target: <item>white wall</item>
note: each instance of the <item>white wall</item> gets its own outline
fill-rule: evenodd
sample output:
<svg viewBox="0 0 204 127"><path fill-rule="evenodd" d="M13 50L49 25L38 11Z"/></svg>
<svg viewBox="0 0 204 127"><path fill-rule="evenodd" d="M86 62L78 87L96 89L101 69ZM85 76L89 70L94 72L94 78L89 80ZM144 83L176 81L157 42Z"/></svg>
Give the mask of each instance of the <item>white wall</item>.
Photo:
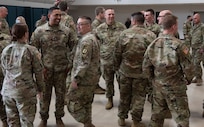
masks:
<svg viewBox="0 0 204 127"><path fill-rule="evenodd" d="M187 15L193 15L193 12L198 11L204 11L203 5L189 5L186 4L182 5L138 5L140 6L133 5L129 5L121 6L123 5L113 6L103 6L106 8L114 8L116 12L116 20L120 21L120 22L124 23L127 17L128 17L134 12L135 12L148 9L151 8L155 10L155 12L158 12L162 10L167 9L171 10L178 18L179 26L179 30L180 38L183 39L183 34L182 29L183 23L186 19ZM69 12L69 14L73 16L75 20L76 21L78 17L83 15L90 16L93 20L94 18L94 10L96 6L74 6Z"/></svg>
<svg viewBox="0 0 204 127"><path fill-rule="evenodd" d="M154 1L150 0L103 0L75 0L75 1L71 7L70 5L70 9L69 14L73 16L75 20L76 21L78 17L83 15L90 16L93 20L94 18L94 10L96 6L103 6L106 8L114 8L116 12L116 20L120 21L120 22L124 23L127 17L128 17L132 14L131 13L151 8L155 10L155 12L158 12L162 10L167 9L172 10L172 11L179 19L178 18L179 24L179 30L180 38L183 38L183 34L182 29L183 23L186 19L187 15L192 15L194 11L204 12L204 0L158 0ZM25 0L22 2L14 0L0 0L0 4L5 5L24 6L33 7L48 8L52 6L52 4L41 3L27 2L30 0ZM86 5L84 6L78 6L80 5ZM203 18L202 16L203 20L204 22L204 16ZM55 0L50 0L53 1ZM193 2L194 4L191 3Z"/></svg>
<svg viewBox="0 0 204 127"><path fill-rule="evenodd" d="M3 5L7 5L20 6L29 7L44 8L49 8L53 5L52 4L42 3L44 2L40 3L33 2L29 2L26 0L22 1L12 0L0 0L0 4Z"/></svg>
<svg viewBox="0 0 204 127"><path fill-rule="evenodd" d="M157 1L153 0L74 0L73 5L153 5L157 4L155 5L168 4L192 4L199 3L197 4L204 3L204 1L202 0L155 0Z"/></svg>

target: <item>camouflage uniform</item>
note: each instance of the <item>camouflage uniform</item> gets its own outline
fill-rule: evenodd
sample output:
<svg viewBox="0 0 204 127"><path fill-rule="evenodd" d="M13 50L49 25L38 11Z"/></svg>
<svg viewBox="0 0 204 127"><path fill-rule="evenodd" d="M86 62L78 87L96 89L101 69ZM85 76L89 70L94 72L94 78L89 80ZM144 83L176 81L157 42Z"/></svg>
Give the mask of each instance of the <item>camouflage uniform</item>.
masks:
<svg viewBox="0 0 204 127"><path fill-rule="evenodd" d="M162 29L159 27L161 26L156 23L151 24L153 25L149 25L145 22L144 24L145 28L151 31L158 37L159 33L160 33L160 29Z"/></svg>
<svg viewBox="0 0 204 127"><path fill-rule="evenodd" d="M42 92L44 89L45 83L44 85L43 76L43 66L41 60L41 55L38 50L34 47L24 43L15 42L11 42L13 43L9 45L3 50L1 58L1 63L3 71L5 76L1 93L3 98L3 101L5 105L7 116L7 120L10 127L33 127L33 122L35 117L36 111L37 98L36 97L37 92ZM34 73L35 78L34 80L33 75Z"/></svg>
<svg viewBox="0 0 204 127"><path fill-rule="evenodd" d="M35 25L36 27L46 24L48 22L46 20L44 21L40 19L38 21L37 20Z"/></svg>
<svg viewBox="0 0 204 127"><path fill-rule="evenodd" d="M72 76L72 80L76 80L78 86L77 90L70 86L70 88L68 94L67 93L68 98L68 102L67 106L68 110L75 119L80 122L84 123L91 122L92 116L92 106L91 106L93 101L95 86L98 81L98 76L96 75L98 71L99 66L100 54L100 50L99 43L95 36L91 33L90 32L84 35L83 35L78 44L77 47L73 63Z"/></svg>
<svg viewBox="0 0 204 127"><path fill-rule="evenodd" d="M31 44L35 46L41 51L43 64L45 68L44 73L46 86L43 98L40 102L40 112L42 120L47 120L49 117L49 109L53 87L55 88L56 100L55 109L56 107L55 115L56 119L59 119L64 116L64 100L66 88L66 80L67 74L69 70L72 65L72 62L71 51L76 41L75 34L70 32L70 29L60 24L57 26L52 27L47 23L44 25L36 28L31 38Z"/></svg>
<svg viewBox="0 0 204 127"><path fill-rule="evenodd" d="M0 18L0 33L4 33L5 34L10 35L10 31L9 26L5 18Z"/></svg>
<svg viewBox="0 0 204 127"><path fill-rule="evenodd" d="M99 25L103 23L103 22L95 18L91 25L92 27L92 29L96 29Z"/></svg>
<svg viewBox="0 0 204 127"><path fill-rule="evenodd" d="M63 10L62 12L60 24L64 25L69 28L71 28L69 29L73 31L72 32L76 33L76 27L72 17L65 12ZM66 82L66 92L64 93L67 93L70 85L71 83L71 72L70 70L67 75ZM72 52L73 56L75 52L75 47L73 51L72 50L73 54ZM66 100L66 95L65 98L65 105L67 103ZM76 35L75 38L77 38L77 35L78 34L73 34ZM71 70L71 68L69 69Z"/></svg>
<svg viewBox="0 0 204 127"><path fill-rule="evenodd" d="M62 11L61 19L60 23L68 27L69 28L71 28L75 33L76 31L76 27L72 17L66 13L67 12Z"/></svg>
<svg viewBox="0 0 204 127"><path fill-rule="evenodd" d="M101 69L104 80L105 78L106 86L106 97L109 98L114 96L114 78L115 70L113 69L114 65L113 60L113 54L114 50L113 50L115 46L117 40L121 32L126 29L126 26L123 24L119 22L113 22L115 23L111 25L107 25L107 23L103 23L99 26L96 29L96 33L100 41L100 55Z"/></svg>
<svg viewBox="0 0 204 127"><path fill-rule="evenodd" d="M9 44L10 44L10 40L11 40L10 36L6 34L0 33L0 52L2 52L5 47ZM0 118L2 121L6 121L7 117L6 115L5 106L3 104L2 96L0 93ZM4 78L3 73L1 68L0 71L0 91L2 90L3 80Z"/></svg>
<svg viewBox="0 0 204 127"><path fill-rule="evenodd" d="M181 40L177 39L171 35L165 35L163 34L159 37L149 45L145 53L143 64L143 70L144 72L152 82L153 86L153 107L151 119L150 123L150 127L163 127L164 120L167 107L169 108L175 120L179 127L189 127L189 122L190 112L189 110L187 94L186 95L187 86L193 78L193 71L190 53L187 47Z"/></svg>
<svg viewBox="0 0 204 127"><path fill-rule="evenodd" d="M186 45L190 47L191 46L190 41L190 32L192 27L191 22L192 21L187 21L185 22L184 22L183 26L183 30L184 38Z"/></svg>
<svg viewBox="0 0 204 127"><path fill-rule="evenodd" d="M202 80L202 70L200 64L201 61L203 61L204 49L204 24L202 23L197 24L199 25L194 25L192 29L190 34L191 38L191 41L192 53L194 66L196 79L198 80Z"/></svg>
<svg viewBox="0 0 204 127"><path fill-rule="evenodd" d="M120 87L120 98L119 111L118 116L123 119L129 118L128 117L128 112L130 108L133 121L138 122L140 122L142 117L144 102L145 104L146 92L146 88L148 84L149 83L147 78L143 78L145 77L142 73L142 67L143 57L147 47L156 37L156 35L152 32L144 28L144 26L139 25L135 25L128 29L123 31L120 36L119 39L116 44L114 59L115 66L114 68L119 71L120 79L119 77Z"/></svg>

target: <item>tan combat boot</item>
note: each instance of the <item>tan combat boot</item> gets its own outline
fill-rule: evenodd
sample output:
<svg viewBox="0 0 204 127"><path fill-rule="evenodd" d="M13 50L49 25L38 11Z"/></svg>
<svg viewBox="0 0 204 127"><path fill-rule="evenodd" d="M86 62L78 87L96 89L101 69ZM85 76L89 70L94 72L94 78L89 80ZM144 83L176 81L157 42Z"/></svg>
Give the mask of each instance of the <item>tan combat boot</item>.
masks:
<svg viewBox="0 0 204 127"><path fill-rule="evenodd" d="M198 86L202 86L203 82L202 79L197 79L197 81L196 85Z"/></svg>
<svg viewBox="0 0 204 127"><path fill-rule="evenodd" d="M146 127L145 124L142 123L137 121L133 121L132 125L130 126L133 127Z"/></svg>
<svg viewBox="0 0 204 127"><path fill-rule="evenodd" d="M38 127L47 127L47 120L41 120L41 121Z"/></svg>
<svg viewBox="0 0 204 127"><path fill-rule="evenodd" d="M121 126L125 126L126 125L125 120L126 119L120 118L118 120L118 125Z"/></svg>
<svg viewBox="0 0 204 127"><path fill-rule="evenodd" d="M112 108L113 106L113 97L109 97L108 100L108 101L105 108L108 110Z"/></svg>
<svg viewBox="0 0 204 127"><path fill-rule="evenodd" d="M2 127L9 127L7 121L6 120L2 120Z"/></svg>
<svg viewBox="0 0 204 127"><path fill-rule="evenodd" d="M57 127L65 127L65 126L61 118L57 118L56 121Z"/></svg>
<svg viewBox="0 0 204 127"><path fill-rule="evenodd" d="M105 94L105 91L107 91L98 85L100 84L97 84L95 91L94 89L94 94Z"/></svg>

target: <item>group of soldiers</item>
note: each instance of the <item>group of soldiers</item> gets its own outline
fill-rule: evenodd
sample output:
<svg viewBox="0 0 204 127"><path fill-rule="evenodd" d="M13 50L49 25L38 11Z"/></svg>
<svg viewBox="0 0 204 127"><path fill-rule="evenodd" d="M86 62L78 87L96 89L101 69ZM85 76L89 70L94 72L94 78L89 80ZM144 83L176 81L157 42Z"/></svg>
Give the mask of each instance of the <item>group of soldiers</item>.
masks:
<svg viewBox="0 0 204 127"><path fill-rule="evenodd" d="M69 112L76 120L84 124L84 127L95 127L92 122L92 105L94 94L101 94L105 93L108 100L105 109L110 110L114 105L114 77L116 77L119 86L120 96L120 101L118 109L118 126L126 126L125 118L126 120L130 111L132 118L132 123L131 127L146 127L142 120L143 109L147 94L152 106L152 114L149 127L162 127L167 114L171 113L176 122L179 127L189 127L189 123L190 111L188 105L188 98L186 93L187 87L190 83L195 82L199 85L202 84L202 72L199 67L204 51L203 34L203 26L200 19L200 16L197 12L193 17L193 26L185 24L186 28L184 33L185 37L185 42L178 39L178 18L169 10L164 10L159 13L157 25L154 19L154 9L148 9L143 12L136 12L131 15L131 26L127 29L124 24L115 20L115 10L111 8L96 7L95 12L96 17L93 22L89 16L82 16L77 19L76 26L72 17L67 14L68 8L67 2L62 0L56 0L55 5L48 10L48 22L43 18L43 22L38 21L35 26L37 26L30 39L29 45L36 47L40 53L38 56L43 66L43 79L45 84L36 80L36 86L44 86L36 91L43 93L40 99L40 112L41 120L38 127L46 127L49 116L49 109L53 86L56 94L55 111L56 123L57 127L63 127L65 126L61 118L64 116L64 104ZM34 119L28 118L22 114L17 117L10 115L12 107L9 107L5 101L11 95L2 90L2 96L4 99L5 109L1 98L0 113L3 123L3 127L12 126L19 126L32 127ZM0 41L5 41L10 42L10 34L8 24L5 19L8 12L5 7L0 7L0 29L1 34ZM106 91L99 86L99 79L102 74L106 84ZM1 88L5 88L5 85L8 79L4 79L3 72L1 77ZM1 46L1 51L9 44ZM18 112L21 113L21 109L16 105ZM192 53L194 57L191 57L190 49L192 49ZM36 111L35 109L31 114L35 115ZM26 92L19 90L15 92ZM32 104L37 105L34 101ZM37 73L33 69L33 73ZM2 56L1 60L4 60Z"/></svg>

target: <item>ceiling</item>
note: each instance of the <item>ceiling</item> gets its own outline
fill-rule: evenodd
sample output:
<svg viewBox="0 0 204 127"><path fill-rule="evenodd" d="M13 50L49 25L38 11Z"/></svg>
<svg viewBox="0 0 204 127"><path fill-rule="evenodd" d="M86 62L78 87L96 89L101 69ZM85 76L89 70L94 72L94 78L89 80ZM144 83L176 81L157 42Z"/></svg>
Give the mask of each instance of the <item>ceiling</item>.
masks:
<svg viewBox="0 0 204 127"><path fill-rule="evenodd" d="M53 4L55 0L15 0L18 1L31 2L41 3L52 4ZM64 0L71 4L72 3L76 0Z"/></svg>

